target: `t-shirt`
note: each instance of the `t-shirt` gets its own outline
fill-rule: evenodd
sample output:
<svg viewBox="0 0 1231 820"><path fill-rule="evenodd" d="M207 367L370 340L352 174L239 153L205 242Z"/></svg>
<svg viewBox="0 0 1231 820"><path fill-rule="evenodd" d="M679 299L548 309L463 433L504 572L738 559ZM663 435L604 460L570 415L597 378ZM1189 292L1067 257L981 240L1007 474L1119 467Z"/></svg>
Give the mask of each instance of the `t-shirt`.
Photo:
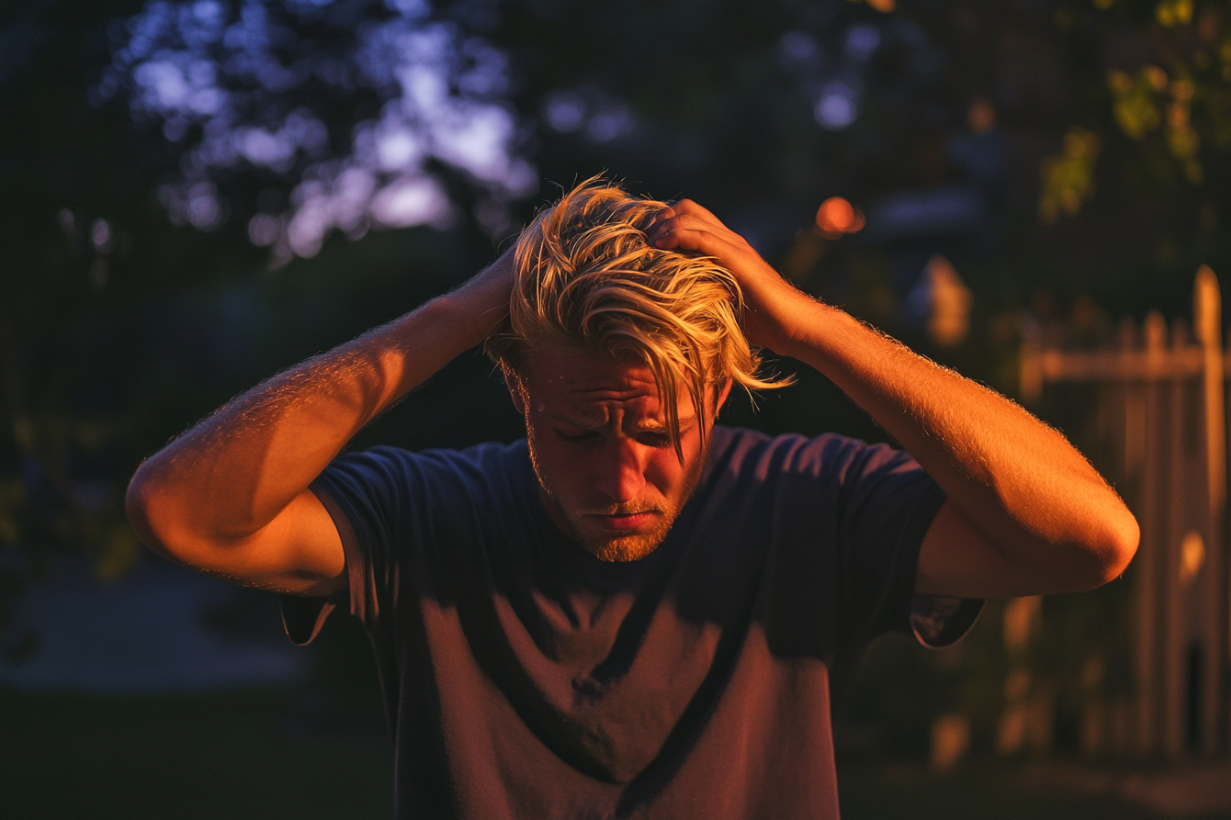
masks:
<svg viewBox="0 0 1231 820"><path fill-rule="evenodd" d="M525 441L416 453L385 447L339 456L312 486L338 527L346 554L350 588L333 600L284 598L284 616L293 641L309 641L335 604L363 620L373 644L395 744L397 818L510 818L834 818L839 816L830 721L832 692L847 678L862 647L884 630L910 630L918 547L945 496L907 453L835 435L806 438L715 427L702 477L662 544L646 558L626 563L603 563L559 532L544 509ZM951 641L970 624L972 608L949 602L915 619L932 643Z"/></svg>

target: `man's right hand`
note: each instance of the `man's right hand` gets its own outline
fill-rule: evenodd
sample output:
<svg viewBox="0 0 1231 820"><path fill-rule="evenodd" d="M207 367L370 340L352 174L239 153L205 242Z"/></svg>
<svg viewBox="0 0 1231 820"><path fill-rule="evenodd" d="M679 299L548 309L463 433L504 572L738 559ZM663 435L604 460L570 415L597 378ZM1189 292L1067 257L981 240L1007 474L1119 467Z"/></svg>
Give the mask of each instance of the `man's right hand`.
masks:
<svg viewBox="0 0 1231 820"><path fill-rule="evenodd" d="M514 276L511 250L458 289L432 301L413 312L277 376L237 398L144 462L129 485L126 502L130 522L143 542L155 552L195 568L244 585L297 594L324 595L346 586L345 558L340 538L329 514L308 487L359 430L463 352L483 342L506 318Z"/></svg>
<svg viewBox="0 0 1231 820"><path fill-rule="evenodd" d="M470 334L474 342L473 346L483 343L492 333L499 329L508 314L514 278L514 254L512 246L493 262L446 297L460 301L459 311L470 317Z"/></svg>

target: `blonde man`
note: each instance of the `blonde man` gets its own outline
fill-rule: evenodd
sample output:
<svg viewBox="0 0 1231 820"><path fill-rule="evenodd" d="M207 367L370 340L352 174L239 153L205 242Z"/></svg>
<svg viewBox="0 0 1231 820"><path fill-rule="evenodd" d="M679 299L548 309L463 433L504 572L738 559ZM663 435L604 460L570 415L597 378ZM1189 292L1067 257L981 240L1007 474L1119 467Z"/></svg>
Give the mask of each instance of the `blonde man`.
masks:
<svg viewBox="0 0 1231 820"><path fill-rule="evenodd" d="M251 390L144 463L129 488L130 518L152 550L236 582L286 593L284 612L292 638L307 641L337 604L363 620L373 640L397 750L397 816L482 818L681 817L837 817L830 730L830 688L867 640L888 629L910 629L933 646L951 642L969 626L980 598L1087 589L1119 575L1136 550L1137 524L1115 494L1066 440L1006 399L916 355L846 315L791 288L742 239L696 203L645 202L593 181L571 192L524 231L515 248L460 289ZM500 363L528 435L524 442L416 454L390 448L339 455L353 434L460 353L483 342ZM906 453L834 436L775 438L714 425L730 389L773 387L759 371L759 348L793 356L831 378L906 448Z"/></svg>

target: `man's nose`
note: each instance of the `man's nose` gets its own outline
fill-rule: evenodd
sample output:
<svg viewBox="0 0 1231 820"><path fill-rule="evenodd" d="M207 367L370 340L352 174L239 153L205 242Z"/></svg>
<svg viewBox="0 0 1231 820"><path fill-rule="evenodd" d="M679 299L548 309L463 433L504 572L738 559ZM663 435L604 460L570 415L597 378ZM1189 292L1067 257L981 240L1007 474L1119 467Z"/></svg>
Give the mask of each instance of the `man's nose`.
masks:
<svg viewBox="0 0 1231 820"><path fill-rule="evenodd" d="M601 457L601 462L598 467L597 489L617 503L622 503L633 500L640 494L645 485L644 465L639 446L635 440L626 438L608 443Z"/></svg>

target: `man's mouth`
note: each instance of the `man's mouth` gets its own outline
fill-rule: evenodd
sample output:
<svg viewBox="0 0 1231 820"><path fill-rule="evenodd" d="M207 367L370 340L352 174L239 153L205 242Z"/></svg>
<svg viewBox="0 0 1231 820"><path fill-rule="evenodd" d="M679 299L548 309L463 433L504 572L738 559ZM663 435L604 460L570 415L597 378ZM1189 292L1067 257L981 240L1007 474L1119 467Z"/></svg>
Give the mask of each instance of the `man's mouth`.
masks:
<svg viewBox="0 0 1231 820"><path fill-rule="evenodd" d="M657 518L659 514L657 511L644 511L633 513L601 514L592 514L591 517L598 520L602 526L612 530L627 531L643 529L651 525Z"/></svg>
<svg viewBox="0 0 1231 820"><path fill-rule="evenodd" d="M595 522L601 527L608 530L618 532L629 532L643 530L652 528L661 518L663 511L654 507L647 507L640 509L622 509L618 507L593 508L582 513L583 518Z"/></svg>

